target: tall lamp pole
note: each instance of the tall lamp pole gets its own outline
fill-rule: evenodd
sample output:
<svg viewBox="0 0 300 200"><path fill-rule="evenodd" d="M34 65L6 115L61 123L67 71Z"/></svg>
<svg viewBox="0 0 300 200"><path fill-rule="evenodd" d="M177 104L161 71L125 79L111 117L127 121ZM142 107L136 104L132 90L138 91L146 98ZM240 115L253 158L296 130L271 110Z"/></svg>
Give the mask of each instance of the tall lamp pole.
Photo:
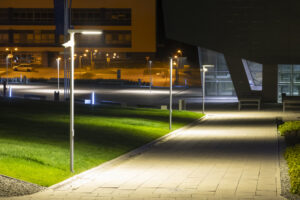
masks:
<svg viewBox="0 0 300 200"><path fill-rule="evenodd" d="M62 58L59 57L55 60L57 61L57 65L58 79L58 93L59 91L59 81L60 83L59 77L60 63L60 59Z"/></svg>
<svg viewBox="0 0 300 200"><path fill-rule="evenodd" d="M206 68L210 67L214 67L214 65L202 65L202 69L201 71L203 72L202 81L202 111L204 114L205 110L205 72L209 70Z"/></svg>
<svg viewBox="0 0 300 200"><path fill-rule="evenodd" d="M7 79L6 83L8 84L8 65L9 59L12 59L13 57L13 55L12 54L8 54L6 58L6 71Z"/></svg>
<svg viewBox="0 0 300 200"><path fill-rule="evenodd" d="M7 77L7 81L6 81L8 85L8 64L9 66L8 62L10 58L11 60L11 64L10 62L11 66L12 69L13 65L13 49L11 48L6 48L5 51L10 51L10 54L7 55L6 60L6 69ZM15 46L14 51L18 51L18 48L16 47Z"/></svg>
<svg viewBox="0 0 300 200"><path fill-rule="evenodd" d="M150 73L150 82L149 80L150 84L150 88L149 86L150 90L150 94L151 93L152 85L152 76L151 69L152 65L151 67L152 63L152 62L150 59L149 63Z"/></svg>
<svg viewBox="0 0 300 200"><path fill-rule="evenodd" d="M173 60L174 59L170 58L170 89L169 93L170 97L169 108L169 129L172 130L172 72L173 64Z"/></svg>
<svg viewBox="0 0 300 200"><path fill-rule="evenodd" d="M73 172L74 172L74 55L75 41L74 37L75 33L79 33L87 35L98 35L102 34L102 32L98 30L83 30L73 29L69 29L68 32L70 35L70 40L62 45L66 48L70 47L71 59L70 81L70 171Z"/></svg>

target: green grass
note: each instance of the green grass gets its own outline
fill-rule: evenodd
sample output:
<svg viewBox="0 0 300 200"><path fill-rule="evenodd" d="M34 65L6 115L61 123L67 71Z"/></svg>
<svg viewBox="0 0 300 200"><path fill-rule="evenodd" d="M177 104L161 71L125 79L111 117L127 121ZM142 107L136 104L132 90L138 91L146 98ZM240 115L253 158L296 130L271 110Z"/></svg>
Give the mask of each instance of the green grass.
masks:
<svg viewBox="0 0 300 200"><path fill-rule="evenodd" d="M10 101L0 100L0 173L9 176L34 183L44 186L50 186L74 175L69 172L69 108L68 104L62 103L30 101ZM75 110L75 172L79 173L103 163L151 141L170 132L168 128L168 111L164 111L155 109L143 109L112 107L108 107L76 105ZM203 116L199 113L183 111L173 111L173 129L179 128Z"/></svg>
<svg viewBox="0 0 300 200"><path fill-rule="evenodd" d="M281 125L278 128L282 136L285 136L286 141L288 147L286 148L285 155L284 155L288 165L291 185L291 192L300 195L300 121L288 121Z"/></svg>

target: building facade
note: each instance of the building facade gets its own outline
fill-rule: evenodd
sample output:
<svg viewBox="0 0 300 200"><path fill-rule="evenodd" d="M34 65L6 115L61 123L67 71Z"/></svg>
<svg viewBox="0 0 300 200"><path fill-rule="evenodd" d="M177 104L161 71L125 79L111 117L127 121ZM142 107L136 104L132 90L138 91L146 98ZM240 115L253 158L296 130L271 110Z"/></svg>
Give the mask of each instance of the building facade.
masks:
<svg viewBox="0 0 300 200"><path fill-rule="evenodd" d="M76 54L83 57L91 55L93 60L102 59L106 60L113 59L126 59L133 56L154 54L156 50L156 33L155 0L142 1L138 0L87 0L83 1L79 0L73 0L70 14L71 18L70 23L71 27L75 29L97 29L102 30L103 34L99 36L90 36L86 37L79 35L76 36ZM2 0L0 6L0 65L5 64L5 59L8 53L14 54L14 62L29 62L45 66L55 66L55 59L63 53L64 49L61 44L64 42L64 35L56 31L57 25L58 14L54 5L54 0Z"/></svg>
<svg viewBox="0 0 300 200"><path fill-rule="evenodd" d="M214 64L216 72L219 70L219 66L223 66L221 72L227 69L232 81L233 87L238 98L253 96L260 96L264 102L275 102L280 101L281 93L285 93L288 95L300 95L298 75L298 67L300 63L300 23L299 19L300 2L297 0L285 0L287 1L275 0L271 1L265 0L212 0L208 1L196 0L192 0L184 2L180 0L163 0L162 4L164 15L166 34L168 38L199 47L199 64ZM211 77L214 90L213 94L218 94L218 81L225 81L223 76L216 75ZM201 58L207 56L207 52L217 58L210 61ZM231 87L228 82L228 91Z"/></svg>

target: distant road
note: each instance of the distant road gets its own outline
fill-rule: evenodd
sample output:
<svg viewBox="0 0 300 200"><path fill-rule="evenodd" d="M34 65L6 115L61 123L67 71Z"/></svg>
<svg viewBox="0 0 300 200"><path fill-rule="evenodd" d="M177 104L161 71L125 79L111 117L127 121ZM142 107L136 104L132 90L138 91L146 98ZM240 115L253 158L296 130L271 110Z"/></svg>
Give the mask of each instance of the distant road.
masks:
<svg viewBox="0 0 300 200"><path fill-rule="evenodd" d="M106 86L84 85L80 85L75 83L75 99L83 101L85 99L90 99L93 91L95 92L95 99L96 103L106 102L107 103L124 103L130 106L136 106L157 107L157 109L161 105L169 105L169 88L152 88L151 93L149 88L133 88L117 86ZM19 97L23 98L25 94L26 95L37 95L44 96L48 100L54 100L54 91L57 91L57 84L35 83L36 84L21 85L15 84L11 85L12 89L12 97ZM175 107L177 106L179 99L184 99L190 104L196 104L201 107L202 99L201 88L173 88L173 100ZM236 98L229 97L219 98L209 98L209 97L205 100L208 102L216 101L221 103L224 102L236 102ZM64 94L63 84L61 84L60 90L60 100L64 99ZM0 91L2 94L2 85Z"/></svg>

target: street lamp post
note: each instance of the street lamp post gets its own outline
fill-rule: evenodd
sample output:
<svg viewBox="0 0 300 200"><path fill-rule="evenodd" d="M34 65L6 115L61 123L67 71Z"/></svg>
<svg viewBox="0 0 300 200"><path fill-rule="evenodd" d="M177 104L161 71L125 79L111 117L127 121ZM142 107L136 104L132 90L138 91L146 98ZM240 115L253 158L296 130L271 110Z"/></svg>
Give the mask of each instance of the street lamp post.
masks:
<svg viewBox="0 0 300 200"><path fill-rule="evenodd" d="M80 54L79 59L79 67L81 70L82 66L82 62L81 64L82 60L82 56Z"/></svg>
<svg viewBox="0 0 300 200"><path fill-rule="evenodd" d="M6 56L6 77L7 75L6 80L7 78L6 83L8 83L8 56Z"/></svg>
<svg viewBox="0 0 300 200"><path fill-rule="evenodd" d="M151 66L152 68L151 64L152 66L152 62L150 59L149 63L150 73L150 79L149 84L150 82L149 89L150 87L150 92L151 94L152 84L152 73Z"/></svg>
<svg viewBox="0 0 300 200"><path fill-rule="evenodd" d="M59 81L60 83L59 77L60 63L60 59L62 58L58 58L56 59L57 63L57 67L58 77L58 93L59 91Z"/></svg>
<svg viewBox="0 0 300 200"><path fill-rule="evenodd" d="M6 83L8 84L8 61L11 57L12 60L12 54L8 54L6 58L6 73L7 79Z"/></svg>
<svg viewBox="0 0 300 200"><path fill-rule="evenodd" d="M172 72L173 64L173 60L174 59L170 58L170 89L169 93L170 97L169 108L169 129L172 130Z"/></svg>
<svg viewBox="0 0 300 200"><path fill-rule="evenodd" d="M92 48L90 51L87 49L86 48L85 52L88 53L90 52L90 56L91 70L93 71L95 67L95 62L93 58L94 54L98 53L98 50L96 49L93 50Z"/></svg>
<svg viewBox="0 0 300 200"><path fill-rule="evenodd" d="M179 72L178 69L179 71L178 66L179 68L178 56L176 55L174 56L174 60L173 64L175 67L175 85L179 85Z"/></svg>
<svg viewBox="0 0 300 200"><path fill-rule="evenodd" d="M203 79L202 82L202 111L204 114L205 110L205 72L207 71L207 67L214 67L214 65L202 65L202 70L203 74L202 79Z"/></svg>
<svg viewBox="0 0 300 200"><path fill-rule="evenodd" d="M10 54L7 55L6 60L6 66L7 80L7 85L8 83L8 62L10 58L11 60L11 69L13 66L12 62L13 64L13 49L12 48L8 49L10 48L6 48L5 51L10 51ZM18 51L18 48L14 48L14 51Z"/></svg>
<svg viewBox="0 0 300 200"><path fill-rule="evenodd" d="M16 51L18 51L18 48L17 47L13 48L15 49L9 48L4 49L7 51L10 51L10 54L8 54L9 58L11 58L11 69L13 66L13 50Z"/></svg>
<svg viewBox="0 0 300 200"><path fill-rule="evenodd" d="M74 172L74 55L75 41L74 37L75 33L79 33L87 35L97 35L102 34L102 32L98 30L83 30L73 29L69 29L68 32L70 35L70 40L62 45L66 48L70 46L71 60L70 80L70 171L73 172Z"/></svg>

